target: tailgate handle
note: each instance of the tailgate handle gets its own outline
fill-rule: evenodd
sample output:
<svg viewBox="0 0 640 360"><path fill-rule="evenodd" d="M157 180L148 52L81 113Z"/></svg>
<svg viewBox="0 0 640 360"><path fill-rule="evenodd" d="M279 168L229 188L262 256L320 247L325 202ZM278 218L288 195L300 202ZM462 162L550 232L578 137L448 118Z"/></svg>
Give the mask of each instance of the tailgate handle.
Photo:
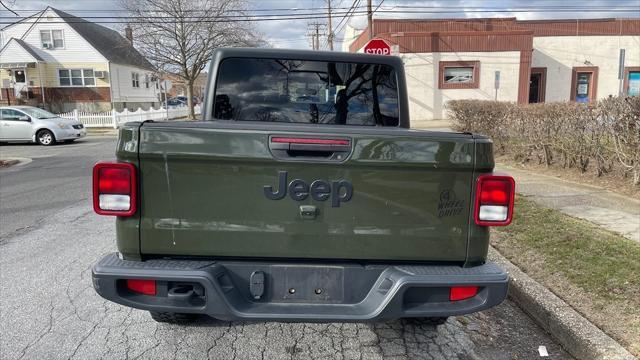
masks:
<svg viewBox="0 0 640 360"><path fill-rule="evenodd" d="M351 151L351 139L347 138L308 137L307 137L271 136L269 140L269 147L275 158L303 160L340 161L346 160Z"/></svg>

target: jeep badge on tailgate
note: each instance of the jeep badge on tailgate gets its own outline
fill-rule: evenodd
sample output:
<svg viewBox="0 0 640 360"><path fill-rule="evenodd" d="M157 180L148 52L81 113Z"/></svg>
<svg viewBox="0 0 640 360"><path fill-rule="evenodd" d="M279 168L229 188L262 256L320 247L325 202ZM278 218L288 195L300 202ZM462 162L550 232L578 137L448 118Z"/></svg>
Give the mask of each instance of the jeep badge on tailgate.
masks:
<svg viewBox="0 0 640 360"><path fill-rule="evenodd" d="M323 180L314 180L310 185L302 179L294 179L289 183L288 188L289 195L293 200L302 201L306 199L310 194L313 199L317 201L324 201L331 198L332 207L339 207L341 202L346 202L350 201L353 195L353 187L350 181L344 180L335 180L330 182ZM287 193L287 171L278 171L278 190L274 191L273 186L269 185L263 187L264 194L268 199L275 200L283 199Z"/></svg>

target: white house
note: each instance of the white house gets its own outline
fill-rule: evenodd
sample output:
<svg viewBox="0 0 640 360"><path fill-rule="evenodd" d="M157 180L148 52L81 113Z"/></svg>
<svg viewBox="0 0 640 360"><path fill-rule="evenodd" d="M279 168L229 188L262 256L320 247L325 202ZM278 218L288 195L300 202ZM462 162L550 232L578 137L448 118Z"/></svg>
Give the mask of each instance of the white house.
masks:
<svg viewBox="0 0 640 360"><path fill-rule="evenodd" d="M0 104L23 103L44 107L57 112L64 112L73 109L88 111L121 110L125 107L133 111L139 107L144 109L158 105L159 93L154 68L132 45L133 39L129 31L127 39L113 30L53 8L49 7L39 13L7 26L0 30Z"/></svg>

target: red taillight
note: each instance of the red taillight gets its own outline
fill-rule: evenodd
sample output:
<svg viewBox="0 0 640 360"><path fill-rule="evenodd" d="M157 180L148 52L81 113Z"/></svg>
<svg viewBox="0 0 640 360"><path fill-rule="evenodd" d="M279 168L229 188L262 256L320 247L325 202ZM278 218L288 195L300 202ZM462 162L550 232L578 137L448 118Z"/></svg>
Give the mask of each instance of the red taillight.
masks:
<svg viewBox="0 0 640 360"><path fill-rule="evenodd" d="M515 188L515 183L513 178L509 176L499 175L482 175L477 178L476 197L474 213L475 224L482 226L505 226L511 223L513 211Z"/></svg>
<svg viewBox="0 0 640 360"><path fill-rule="evenodd" d="M157 281L153 280L130 279L126 280L127 288L132 291L141 294L155 296L156 294L156 282Z"/></svg>
<svg viewBox="0 0 640 360"><path fill-rule="evenodd" d="M474 297L478 292L478 286L462 286L458 287L450 287L450 301L456 301L463 300Z"/></svg>
<svg viewBox="0 0 640 360"><path fill-rule="evenodd" d="M99 178L98 188L100 194L130 194L131 177L129 169L121 168L114 168L106 167L99 169L98 180Z"/></svg>
<svg viewBox="0 0 640 360"><path fill-rule="evenodd" d="M137 184L136 169L134 165L129 163L109 163L105 162L96 164L93 169L93 202L94 210L97 214L104 215L129 216L133 215L136 211L137 197Z"/></svg>

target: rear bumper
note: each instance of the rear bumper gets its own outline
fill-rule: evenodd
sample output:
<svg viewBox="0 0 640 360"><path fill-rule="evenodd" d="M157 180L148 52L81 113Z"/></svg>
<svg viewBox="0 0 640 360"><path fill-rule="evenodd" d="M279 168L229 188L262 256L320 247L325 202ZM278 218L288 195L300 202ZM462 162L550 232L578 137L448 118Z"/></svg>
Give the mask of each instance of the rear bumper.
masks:
<svg viewBox="0 0 640 360"><path fill-rule="evenodd" d="M438 317L472 313L498 305L505 299L508 287L508 275L499 267L492 263L470 268L446 266L328 264L312 264L238 261L153 260L141 262L121 260L115 253L106 256L93 266L93 285L97 292L104 298L126 306L151 311L205 314L222 320L321 321L375 321L409 317ZM157 281L158 296L141 295L128 290L123 279L151 279ZM449 290L450 286L479 286L479 293L472 298L449 302ZM181 283L197 284L200 295L174 296L166 289ZM250 290L251 273L262 272L264 280L261 296L258 300Z"/></svg>

